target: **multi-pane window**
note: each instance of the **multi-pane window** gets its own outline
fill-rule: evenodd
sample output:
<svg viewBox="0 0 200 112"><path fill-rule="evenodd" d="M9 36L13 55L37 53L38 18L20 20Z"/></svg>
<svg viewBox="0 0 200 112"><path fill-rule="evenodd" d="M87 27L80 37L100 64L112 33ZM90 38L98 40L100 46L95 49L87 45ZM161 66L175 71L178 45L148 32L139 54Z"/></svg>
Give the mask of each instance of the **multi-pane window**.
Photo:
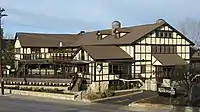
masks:
<svg viewBox="0 0 200 112"><path fill-rule="evenodd" d="M172 37L172 32L170 31L156 31L156 37Z"/></svg>
<svg viewBox="0 0 200 112"><path fill-rule="evenodd" d="M164 53L169 54L167 53L173 54L177 53L177 47L176 46L172 46L164 45L166 46L160 45L153 45L152 48L152 53L162 53L166 54Z"/></svg>
<svg viewBox="0 0 200 112"><path fill-rule="evenodd" d="M109 67L109 73L112 74L120 74L126 72L124 70L124 66L122 65L118 65L110 64Z"/></svg>
<svg viewBox="0 0 200 112"><path fill-rule="evenodd" d="M41 49L39 48L31 48L31 52L34 53L39 53Z"/></svg>
<svg viewBox="0 0 200 112"><path fill-rule="evenodd" d="M85 51L81 50L81 60L85 60L85 57L84 52Z"/></svg>
<svg viewBox="0 0 200 112"><path fill-rule="evenodd" d="M30 60L31 58L31 54L24 54L23 57L23 59Z"/></svg>
<svg viewBox="0 0 200 112"><path fill-rule="evenodd" d="M141 65L141 73L146 73L146 65Z"/></svg>

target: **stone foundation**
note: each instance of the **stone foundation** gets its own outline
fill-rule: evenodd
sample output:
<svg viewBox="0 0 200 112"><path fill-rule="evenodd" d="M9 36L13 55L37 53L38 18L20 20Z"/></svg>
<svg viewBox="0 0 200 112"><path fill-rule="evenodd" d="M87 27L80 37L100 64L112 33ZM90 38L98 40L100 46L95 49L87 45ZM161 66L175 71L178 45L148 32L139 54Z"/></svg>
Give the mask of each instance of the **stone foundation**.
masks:
<svg viewBox="0 0 200 112"><path fill-rule="evenodd" d="M100 83L98 82L91 82L93 83L89 85L88 90L88 91L93 92L99 92L100 89L101 92L106 90L107 88L108 90L109 81L105 81L101 82ZM100 86L99 87L99 85L100 85Z"/></svg>
<svg viewBox="0 0 200 112"><path fill-rule="evenodd" d="M34 96L39 97L52 98L57 99L70 100L74 100L74 95L62 94L51 93L39 92L27 91L17 90L13 90L5 89L5 94L9 93L10 94L20 95L25 96Z"/></svg>
<svg viewBox="0 0 200 112"><path fill-rule="evenodd" d="M145 81L144 85L140 88L144 90L149 90L156 91L157 89L157 84L156 79L149 79L145 80Z"/></svg>

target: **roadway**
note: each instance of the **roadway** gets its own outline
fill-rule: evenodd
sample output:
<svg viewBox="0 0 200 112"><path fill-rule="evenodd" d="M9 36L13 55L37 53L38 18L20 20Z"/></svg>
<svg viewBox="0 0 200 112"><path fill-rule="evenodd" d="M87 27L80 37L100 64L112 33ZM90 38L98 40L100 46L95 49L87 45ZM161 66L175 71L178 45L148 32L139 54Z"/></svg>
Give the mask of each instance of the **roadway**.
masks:
<svg viewBox="0 0 200 112"><path fill-rule="evenodd" d="M97 103L107 104L120 105L124 105L124 106L128 105L133 102L144 99L149 98L156 96L157 96L157 92L149 91L144 91L144 92L136 94L132 94L120 97L107 99L98 101L94 101Z"/></svg>
<svg viewBox="0 0 200 112"><path fill-rule="evenodd" d="M60 100L48 98L44 98L28 96L11 95L3 96L0 95L0 112L148 112L159 112L162 110L159 109L155 109L143 108L136 107L131 108L126 105L134 101L153 96L155 95L155 92L154 92L147 91L140 94L130 95L123 97L115 98L111 100L104 100L96 102L90 103L74 101L64 100ZM164 110L161 111L163 112L167 112L168 111Z"/></svg>
<svg viewBox="0 0 200 112"><path fill-rule="evenodd" d="M123 112L130 112L130 111L121 107L113 105L108 105L92 103L88 103L63 100L59 100L43 98L36 97L20 96L15 96L11 95L13 96L0 96L0 112Z"/></svg>

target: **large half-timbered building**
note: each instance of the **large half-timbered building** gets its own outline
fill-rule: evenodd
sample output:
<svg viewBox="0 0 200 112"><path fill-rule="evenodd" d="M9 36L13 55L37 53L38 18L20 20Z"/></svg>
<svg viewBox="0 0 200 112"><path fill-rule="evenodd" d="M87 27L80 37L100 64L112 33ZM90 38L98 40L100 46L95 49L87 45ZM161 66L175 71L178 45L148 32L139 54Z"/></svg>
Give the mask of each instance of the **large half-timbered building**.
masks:
<svg viewBox="0 0 200 112"><path fill-rule="evenodd" d="M169 77L172 72L174 67L179 66L190 65L190 47L195 44L192 42L178 31L165 21L162 19L158 19L155 23L130 27L121 27L121 23L115 20L112 24L112 28L106 30L102 30L90 32L82 32L76 35L60 35L34 34L18 33L16 36L15 46L16 54L16 67L19 66L19 62L25 60L29 62L28 69L34 66L30 64L33 60L38 59L57 59L56 56L63 57L60 61L62 64L57 68L62 68L62 71L69 72L69 69L77 74L81 77L88 79L92 87L103 84L105 86L119 84L124 84L128 86L128 88L134 87L136 82L147 89L155 89L156 85L156 82L165 77ZM45 71L39 70L39 73L34 75L42 74L41 72L49 73L48 72L46 67ZM34 68L36 69L41 69L41 65L48 62L42 62L40 66ZM146 85L152 85L150 87ZM65 68L66 65L68 68ZM57 52L53 51L57 50ZM53 74L55 75L55 71Z"/></svg>
<svg viewBox="0 0 200 112"><path fill-rule="evenodd" d="M88 72L88 73L98 76L92 79L94 81L98 81L98 77L100 76L99 80L103 80L107 81L114 78L118 80L121 80L125 82L130 82L139 81L135 79L148 79L158 77L164 78L164 76L167 77L172 73L175 66L182 66L190 64L190 46L195 45L191 41L166 22L161 19L152 24L142 25L138 26L121 28L121 24L117 21L113 22L112 29L85 33L75 44L81 45L85 44L79 52L74 59L81 60L84 58L77 58L77 56L85 56L83 57L92 56L84 60L95 61L97 66L93 66L96 64L92 64L93 69L90 68ZM110 58L102 59L95 59L95 55L101 55L101 56L110 54L114 55L111 57L121 56L121 53L115 52L115 49L119 49L124 51L130 58L123 59L127 56L123 56L115 59ZM100 65L102 69L98 71ZM110 47L115 47L112 49L108 48ZM112 76L113 73L115 77ZM148 84L144 81L148 85L152 84Z"/></svg>

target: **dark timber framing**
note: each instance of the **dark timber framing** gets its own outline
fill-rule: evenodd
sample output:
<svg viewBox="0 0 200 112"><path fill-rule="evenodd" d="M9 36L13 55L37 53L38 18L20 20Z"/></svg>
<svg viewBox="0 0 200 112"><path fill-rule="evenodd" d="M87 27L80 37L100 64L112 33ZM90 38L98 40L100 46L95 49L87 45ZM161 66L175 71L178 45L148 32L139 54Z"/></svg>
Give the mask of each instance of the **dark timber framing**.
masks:
<svg viewBox="0 0 200 112"><path fill-rule="evenodd" d="M162 21L161 23L158 23L127 28L118 28L107 30L97 31L91 32L87 32L79 34L80 38L73 43L68 46L48 47L36 47L28 46L14 49L18 58L19 56L18 62L23 64L17 68L19 72L23 71L26 78L35 78L33 77L42 78L68 78L70 72L81 74L84 78L88 79L90 83L95 82L118 80L122 79L124 80L143 79L145 80L157 77L152 75L156 72L156 76L163 77L167 75L165 73L161 74L160 73L168 70L168 68L172 68L175 66L167 66L167 70L163 63L159 63L158 59L157 59L152 55L157 54L175 54L180 57L184 60L190 63L190 46L195 45L183 35L166 22ZM100 54L97 52L88 52L88 48L90 50L98 46L106 48L101 50L102 53L109 54L107 55ZM106 47L117 51L122 50L119 54L109 53L110 52L115 52L113 51L107 51ZM116 34L114 35L112 34L116 32L119 37L123 32L123 36L116 38ZM23 63L23 60L30 60L25 63ZM26 69L20 69L20 67L24 67L24 64ZM96 39L101 35L102 39ZM21 77L19 74L13 77ZM53 70L52 76L49 71ZM38 74L35 74L35 71L38 71ZM123 57L116 57L118 56L125 56ZM111 48L113 46L116 48ZM129 56L126 58L127 54Z"/></svg>

